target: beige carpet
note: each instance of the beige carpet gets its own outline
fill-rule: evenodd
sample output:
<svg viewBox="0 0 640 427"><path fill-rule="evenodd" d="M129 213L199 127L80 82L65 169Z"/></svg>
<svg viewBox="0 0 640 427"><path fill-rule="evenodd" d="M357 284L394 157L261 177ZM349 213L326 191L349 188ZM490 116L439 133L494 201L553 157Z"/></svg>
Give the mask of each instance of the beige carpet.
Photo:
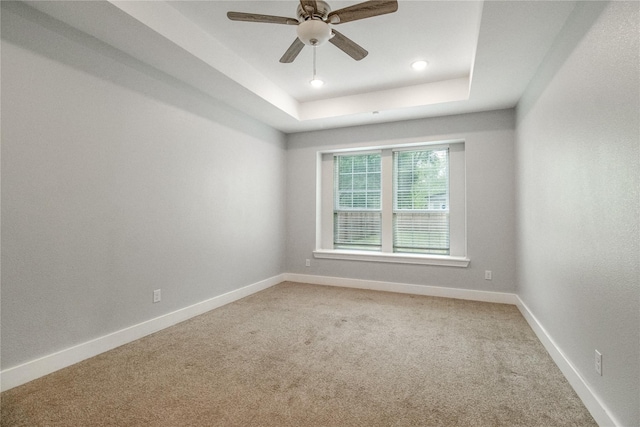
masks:
<svg viewBox="0 0 640 427"><path fill-rule="evenodd" d="M309 285L285 282L272 288L1 394L2 426L511 426L593 426L597 425L514 306Z"/></svg>

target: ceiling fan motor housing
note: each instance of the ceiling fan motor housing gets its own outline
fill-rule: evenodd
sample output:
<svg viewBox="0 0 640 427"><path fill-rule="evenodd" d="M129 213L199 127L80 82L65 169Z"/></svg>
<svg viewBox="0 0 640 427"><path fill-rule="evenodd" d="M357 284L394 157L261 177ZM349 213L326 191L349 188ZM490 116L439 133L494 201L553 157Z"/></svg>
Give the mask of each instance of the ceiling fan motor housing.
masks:
<svg viewBox="0 0 640 427"><path fill-rule="evenodd" d="M316 12L305 10L300 3L297 8L297 12L298 20L301 22L312 19L326 20L331 10L330 6L325 2L320 0L316 0Z"/></svg>

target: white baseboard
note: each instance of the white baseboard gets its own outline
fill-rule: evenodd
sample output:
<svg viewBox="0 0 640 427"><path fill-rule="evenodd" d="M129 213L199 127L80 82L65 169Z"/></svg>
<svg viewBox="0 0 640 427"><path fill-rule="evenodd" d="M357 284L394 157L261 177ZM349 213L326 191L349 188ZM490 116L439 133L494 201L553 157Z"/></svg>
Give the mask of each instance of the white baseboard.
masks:
<svg viewBox="0 0 640 427"><path fill-rule="evenodd" d="M284 273L227 293L149 320L83 343L4 370L0 372L0 391L5 391L97 355L161 330L275 285L283 281L291 281L322 285L326 285L393 292L501 303L516 304L518 298L513 294L438 287L386 282Z"/></svg>
<svg viewBox="0 0 640 427"><path fill-rule="evenodd" d="M4 391L23 384L107 351L128 343L186 320L273 286L285 280L285 275L281 274L175 311L97 338L43 357L3 370L0 374L0 390Z"/></svg>
<svg viewBox="0 0 640 427"><path fill-rule="evenodd" d="M521 313L535 333L565 377L578 395L599 426L603 427L616 426L620 425L615 420L606 407L592 390L578 371L568 358L564 354L526 305L518 296L517 298L517 306Z"/></svg>
<svg viewBox="0 0 640 427"><path fill-rule="evenodd" d="M619 425L585 381L524 303L516 294L398 283L289 273L284 273L164 315L43 357L5 370L0 373L0 390L4 391L20 385L143 337L209 311L268 288L284 281L289 281L321 285L344 287L469 300L516 305L524 317L598 424L603 427Z"/></svg>
<svg viewBox="0 0 640 427"><path fill-rule="evenodd" d="M388 282L344 278L286 273L284 276L287 281L291 281L312 284L334 286L402 293L417 295L440 297L509 304L515 305L518 301L517 295L510 293L506 293L442 287L429 286Z"/></svg>

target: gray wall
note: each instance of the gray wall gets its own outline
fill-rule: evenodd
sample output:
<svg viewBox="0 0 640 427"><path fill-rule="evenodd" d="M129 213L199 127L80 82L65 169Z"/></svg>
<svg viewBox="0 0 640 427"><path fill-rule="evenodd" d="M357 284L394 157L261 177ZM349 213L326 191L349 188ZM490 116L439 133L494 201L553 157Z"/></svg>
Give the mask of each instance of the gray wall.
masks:
<svg viewBox="0 0 640 427"><path fill-rule="evenodd" d="M294 134L288 136L287 207L287 271L293 273L340 277L446 287L506 292L515 292L515 242L513 162L514 158L514 110L499 111L384 124ZM417 138L429 141L460 139L466 140L467 220L467 244L470 267L462 268L318 259L313 259L315 244L316 152L320 150L389 144ZM484 270L493 270L493 281L484 280ZM305 259L312 259L311 267L305 267Z"/></svg>
<svg viewBox="0 0 640 427"><path fill-rule="evenodd" d="M563 35L575 45L557 45L553 67L543 68L518 107L517 116L509 110L297 134L286 137L107 46L22 5L2 3L2 370L287 271L297 273L518 293L557 344L622 425L640 425L638 380L640 355L638 141L638 3L611 3L585 37L577 32ZM416 140L466 139L469 269L312 259L315 235L315 152L321 150ZM602 378L593 370L593 350L604 353ZM163 288L163 302L151 304L152 289ZM483 280L486 269L493 270L493 281Z"/></svg>
<svg viewBox="0 0 640 427"><path fill-rule="evenodd" d="M284 269L285 147L284 135L224 107L113 49L21 5L2 4L2 368L5 369L282 273ZM152 290L162 288L162 303L152 305Z"/></svg>
<svg viewBox="0 0 640 427"><path fill-rule="evenodd" d="M517 147L518 294L580 374L609 409L621 426L640 426L640 366L639 193L639 79L639 2L611 2L568 56L560 55L555 63L541 71L543 78L534 82L518 108ZM594 349L603 353L603 375L599 377L594 368ZM599 5L583 5L582 16L574 16L573 30L579 26L579 19L589 19L589 9ZM556 49L564 51L568 45L561 40ZM566 31L564 41L576 36Z"/></svg>

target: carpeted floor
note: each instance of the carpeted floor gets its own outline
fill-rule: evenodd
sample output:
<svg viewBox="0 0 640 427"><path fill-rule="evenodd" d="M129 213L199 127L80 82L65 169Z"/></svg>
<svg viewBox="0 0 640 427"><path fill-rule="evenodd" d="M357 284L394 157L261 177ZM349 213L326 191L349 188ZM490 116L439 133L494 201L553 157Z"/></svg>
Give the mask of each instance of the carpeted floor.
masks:
<svg viewBox="0 0 640 427"><path fill-rule="evenodd" d="M1 426L415 426L597 426L590 415L546 352L515 306L300 284L287 282L1 394Z"/></svg>

